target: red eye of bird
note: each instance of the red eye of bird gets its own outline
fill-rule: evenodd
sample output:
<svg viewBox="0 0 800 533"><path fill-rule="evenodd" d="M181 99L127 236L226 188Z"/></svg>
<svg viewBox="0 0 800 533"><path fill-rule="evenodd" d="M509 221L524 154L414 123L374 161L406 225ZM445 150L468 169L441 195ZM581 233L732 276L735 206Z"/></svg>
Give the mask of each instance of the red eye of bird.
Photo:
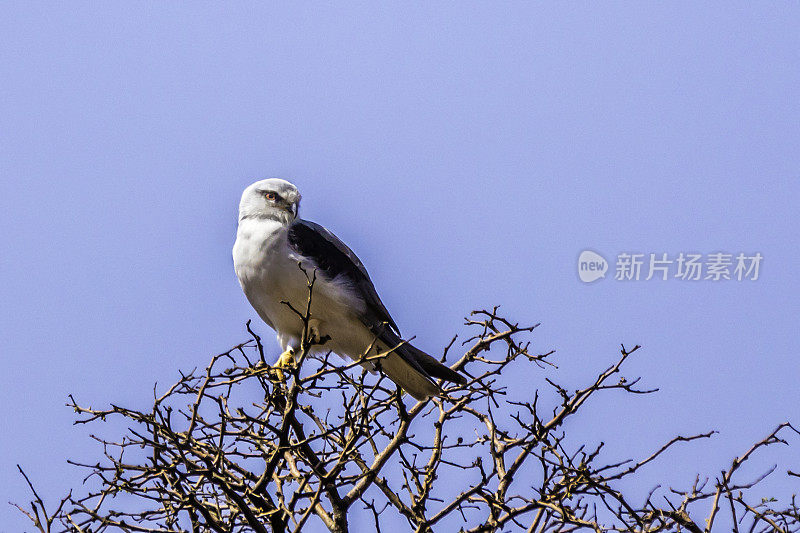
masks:
<svg viewBox="0 0 800 533"><path fill-rule="evenodd" d="M276 193L272 192L269 192L265 195L267 199L273 201L277 199L277 197Z"/></svg>

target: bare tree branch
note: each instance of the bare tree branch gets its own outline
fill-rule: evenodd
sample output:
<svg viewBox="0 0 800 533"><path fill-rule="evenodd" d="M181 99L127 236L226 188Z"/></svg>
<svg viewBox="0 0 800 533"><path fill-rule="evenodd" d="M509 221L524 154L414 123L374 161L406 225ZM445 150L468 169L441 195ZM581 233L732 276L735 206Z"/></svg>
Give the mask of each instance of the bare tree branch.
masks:
<svg viewBox="0 0 800 533"><path fill-rule="evenodd" d="M308 274L309 300L305 310L293 309L305 322L304 334L295 367L284 373L268 367L259 337L246 325L250 339L211 359L206 368L184 373L143 411L112 404L105 408L84 407L71 397L68 404L77 414L76 424L122 423L129 429L116 439L93 436L101 448L99 460L72 462L88 474L82 494L68 493L50 513L23 469L19 469L34 497L28 508L17 506L40 532L297 532L313 523L336 533L347 533L356 519L381 530L503 532L635 531L645 533L664 531L710 532L718 524L721 504L730 509L730 523L720 527L741 531L800 531L800 516L794 498L782 506L772 498L751 499L750 493L774 468L751 480L739 480L737 470L760 450L799 433L790 423L783 423L739 457L711 483L698 476L688 490L653 488L643 501L625 488L649 465L661 459L677 445L711 437L715 432L675 437L639 460L619 460L601 443L582 442L574 424L567 425L595 397L615 391L635 396L655 392L622 375L624 364L641 347L621 348L618 358L583 387L572 391L557 383L558 368L552 363L553 351L537 354L529 348L536 326L522 326L500 315L498 309L475 311L465 322L473 331L453 368L469 376L468 384L447 390L443 397L415 403L386 379L363 368L386 354L344 364L318 349L325 339L312 339L308 328L315 273ZM543 389L518 391L507 375L540 372ZM444 352L454 351L455 336ZM790 469L786 476L800 477Z"/></svg>

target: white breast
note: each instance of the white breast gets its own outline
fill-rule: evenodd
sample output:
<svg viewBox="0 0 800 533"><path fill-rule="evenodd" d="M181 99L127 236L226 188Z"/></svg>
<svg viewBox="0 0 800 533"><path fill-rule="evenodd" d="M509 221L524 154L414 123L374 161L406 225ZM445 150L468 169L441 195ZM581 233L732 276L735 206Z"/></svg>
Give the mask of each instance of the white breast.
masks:
<svg viewBox="0 0 800 533"><path fill-rule="evenodd" d="M244 292L251 304L265 322L280 333L297 330L302 327L299 320L282 301L289 301L296 306L301 304L307 294L305 278L295 262L289 257L286 239L287 233L287 226L269 219L248 219L240 222L233 250L234 267L238 278Z"/></svg>
<svg viewBox="0 0 800 533"><path fill-rule="evenodd" d="M282 344L292 340L299 340L302 334L302 321L283 301L290 302L294 308L304 312L308 301L308 290L307 279L298 265L302 258L293 253L287 242L288 226L268 219L247 219L240 222L233 250L234 267L241 285L248 299L261 318L276 331ZM314 288L312 314L320 329L320 334L333 336L334 341L326 347L342 354L361 349L371 341L361 339L364 333L352 329L367 331L355 317L363 311L364 303L346 282L318 275ZM350 348L350 338L356 332L359 338L355 347ZM303 266L311 276L315 265L304 262Z"/></svg>

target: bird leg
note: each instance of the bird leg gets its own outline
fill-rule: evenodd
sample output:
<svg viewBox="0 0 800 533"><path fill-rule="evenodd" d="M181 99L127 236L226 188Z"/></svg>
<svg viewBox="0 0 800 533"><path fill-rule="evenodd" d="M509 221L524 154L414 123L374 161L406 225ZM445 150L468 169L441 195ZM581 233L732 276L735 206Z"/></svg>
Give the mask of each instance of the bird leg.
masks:
<svg viewBox="0 0 800 533"><path fill-rule="evenodd" d="M320 336L318 335L312 338L314 342L313 343L321 346L325 344L332 339L329 335L324 335Z"/></svg>
<svg viewBox="0 0 800 533"><path fill-rule="evenodd" d="M283 371L284 368L288 368L294 365L295 361L294 356L294 348L289 347L280 355L277 361L273 367L275 369L279 379L284 380L285 378Z"/></svg>
<svg viewBox="0 0 800 533"><path fill-rule="evenodd" d="M295 349L291 347L288 347L279 357L273 367L276 370L277 376L282 380L286 379L282 370L288 368L295 366ZM309 324L308 334L309 334L311 345L323 345L328 342L331 338L329 335L321 335L316 321Z"/></svg>
<svg viewBox="0 0 800 533"><path fill-rule="evenodd" d="M328 342L332 338L328 335L321 335L319 329L319 325L317 321L312 321L309 325L309 335L311 344L319 345L323 345Z"/></svg>

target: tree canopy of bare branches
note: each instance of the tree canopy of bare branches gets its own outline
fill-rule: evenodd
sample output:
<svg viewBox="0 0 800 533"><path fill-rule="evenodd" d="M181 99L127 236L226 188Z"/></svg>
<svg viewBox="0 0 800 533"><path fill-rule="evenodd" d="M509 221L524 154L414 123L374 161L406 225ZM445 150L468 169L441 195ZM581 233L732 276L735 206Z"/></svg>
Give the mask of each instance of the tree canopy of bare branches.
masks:
<svg viewBox="0 0 800 533"><path fill-rule="evenodd" d="M757 483L773 470L753 479L740 479L738 468L763 448L783 443L798 430L784 422L730 463L726 470L708 478L697 477L682 488L656 488L643 496L623 490L650 463L657 461L674 446L711 437L712 433L677 436L638 460L619 460L601 444L584 443L572 437L564 422L578 418L585 403L612 390L632 395L654 392L640 387L640 380L622 378L623 365L641 349L622 346L614 362L579 390L568 390L557 382L552 352L534 354L529 341L537 326L523 326L504 317L495 309L476 311L466 320L474 335L460 343L455 336L442 355L457 360L451 367L469 377L467 385L450 388L443 397L416 403L380 374L370 373L357 362L343 363L336 355L311 355L312 341L305 337L295 367L283 373L268 366L261 340L248 328L252 338L211 359L206 368L185 373L166 390L155 391L151 408L139 410L113 404L104 408L85 407L69 397L79 424L100 424L114 417L122 419L129 430L116 438L95 436L102 454L97 461L73 462L88 475L82 494L72 491L50 511L22 470L34 500L20 508L40 532L225 532L374 531L565 532L569 531L708 532L719 528L737 531L800 531L800 513L793 497L782 502L750 495ZM506 380L510 373L530 375L531 389L512 392ZM295 310L307 325L309 311ZM776 475L799 476L790 470Z"/></svg>

